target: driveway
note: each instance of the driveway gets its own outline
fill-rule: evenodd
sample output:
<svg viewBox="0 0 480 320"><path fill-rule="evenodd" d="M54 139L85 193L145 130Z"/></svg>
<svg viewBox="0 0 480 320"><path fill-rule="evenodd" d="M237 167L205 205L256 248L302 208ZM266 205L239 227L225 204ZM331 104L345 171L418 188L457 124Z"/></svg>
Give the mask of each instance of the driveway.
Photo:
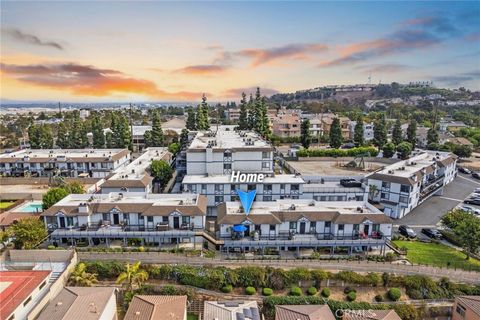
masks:
<svg viewBox="0 0 480 320"><path fill-rule="evenodd" d="M459 174L450 184L444 187L443 195L433 196L418 206L404 217L396 221L395 220L395 225L405 224L413 227L417 231L423 227L435 227L440 220L442 216L459 204L468 196L473 192L475 188L480 187L480 181L475 180L468 175Z"/></svg>

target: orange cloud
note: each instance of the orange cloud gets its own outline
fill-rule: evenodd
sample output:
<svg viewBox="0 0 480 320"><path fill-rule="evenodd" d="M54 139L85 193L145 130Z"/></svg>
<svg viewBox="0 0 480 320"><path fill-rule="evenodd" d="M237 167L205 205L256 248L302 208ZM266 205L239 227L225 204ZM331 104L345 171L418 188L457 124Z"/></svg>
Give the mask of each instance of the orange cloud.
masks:
<svg viewBox="0 0 480 320"><path fill-rule="evenodd" d="M190 75L202 75L200 76L214 75L226 72L229 68L230 67L219 65L191 65L193 66L189 66L179 69L172 71L175 73L180 73Z"/></svg>
<svg viewBox="0 0 480 320"><path fill-rule="evenodd" d="M2 74L21 82L41 87L45 87L58 90L65 90L69 91L74 95L94 96L99 97L119 93L127 93L144 95L153 98L184 100L196 100L200 97L202 93L185 91L177 92L169 92L159 89L155 83L149 80L133 78L125 75L120 71L109 69L102 69L87 65L82 65L70 63L64 64L51 64L21 65L7 64L1 63L1 70Z"/></svg>
<svg viewBox="0 0 480 320"><path fill-rule="evenodd" d="M323 44L290 44L285 46L266 49L245 49L235 53L240 56L247 57L252 59L251 63L252 67L257 67L264 64L275 62L286 59L307 60L313 54L327 50L329 48Z"/></svg>

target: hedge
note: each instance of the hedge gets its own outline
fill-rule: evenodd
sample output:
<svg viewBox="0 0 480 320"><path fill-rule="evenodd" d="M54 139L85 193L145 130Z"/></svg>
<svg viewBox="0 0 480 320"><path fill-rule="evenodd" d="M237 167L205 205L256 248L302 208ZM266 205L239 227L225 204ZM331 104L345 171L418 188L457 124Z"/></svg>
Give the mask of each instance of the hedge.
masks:
<svg viewBox="0 0 480 320"><path fill-rule="evenodd" d="M398 301L400 299L401 295L401 291L397 288L391 288L390 290L389 288L387 295L388 293L389 298L394 301Z"/></svg>
<svg viewBox="0 0 480 320"><path fill-rule="evenodd" d="M273 290L269 288L263 288L262 293L265 296L271 296L273 294Z"/></svg>
<svg viewBox="0 0 480 320"><path fill-rule="evenodd" d="M309 287L307 290L307 294L311 296L315 295L316 293L317 295L317 289L314 287Z"/></svg>
<svg viewBox="0 0 480 320"><path fill-rule="evenodd" d="M295 154L299 157L355 157L360 155L367 154L371 157L376 157L379 152L375 147L355 147L357 148L345 149L301 149Z"/></svg>
<svg viewBox="0 0 480 320"><path fill-rule="evenodd" d="M383 302L384 299L382 295L381 294L377 294L374 298L376 302Z"/></svg>
<svg viewBox="0 0 480 320"><path fill-rule="evenodd" d="M248 295L254 295L256 293L256 289L253 287L249 287L251 286L245 288L245 293Z"/></svg>
<svg viewBox="0 0 480 320"><path fill-rule="evenodd" d="M221 291L225 293L229 293L232 292L233 288L232 285L227 285L223 287L222 286Z"/></svg>
<svg viewBox="0 0 480 320"><path fill-rule="evenodd" d="M291 288L289 294L292 296L302 296L302 289L298 287L295 286Z"/></svg>
<svg viewBox="0 0 480 320"><path fill-rule="evenodd" d="M321 295L324 297L328 298L330 295L330 289L328 288L323 288L321 292Z"/></svg>
<svg viewBox="0 0 480 320"><path fill-rule="evenodd" d="M347 296L347 300L350 301L355 301L356 299L356 292L354 291L352 291L348 293Z"/></svg>

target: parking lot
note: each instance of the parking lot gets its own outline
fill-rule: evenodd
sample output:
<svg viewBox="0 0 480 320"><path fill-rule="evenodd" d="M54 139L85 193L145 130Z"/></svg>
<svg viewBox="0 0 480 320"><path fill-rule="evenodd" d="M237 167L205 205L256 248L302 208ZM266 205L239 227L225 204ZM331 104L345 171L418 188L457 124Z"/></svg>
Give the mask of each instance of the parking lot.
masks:
<svg viewBox="0 0 480 320"><path fill-rule="evenodd" d="M474 190L476 188L480 187L480 181L475 180L471 176L459 173L455 180L453 181L445 187L442 195L434 196L428 199L423 203L417 207L404 217L394 222L394 230L396 231L399 225L405 224L411 226L418 235L422 228L435 228L439 223L442 216L455 207L463 202L463 200L471 194ZM475 207L472 204L467 206Z"/></svg>

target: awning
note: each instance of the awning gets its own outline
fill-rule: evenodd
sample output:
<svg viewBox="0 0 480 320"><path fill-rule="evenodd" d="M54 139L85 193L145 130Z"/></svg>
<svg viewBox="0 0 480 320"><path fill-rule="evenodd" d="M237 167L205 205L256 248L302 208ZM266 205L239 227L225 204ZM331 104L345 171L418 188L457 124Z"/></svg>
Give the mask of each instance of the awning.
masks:
<svg viewBox="0 0 480 320"><path fill-rule="evenodd" d="M247 228L243 225L234 225L232 229L233 229L234 232L243 232L247 230Z"/></svg>

